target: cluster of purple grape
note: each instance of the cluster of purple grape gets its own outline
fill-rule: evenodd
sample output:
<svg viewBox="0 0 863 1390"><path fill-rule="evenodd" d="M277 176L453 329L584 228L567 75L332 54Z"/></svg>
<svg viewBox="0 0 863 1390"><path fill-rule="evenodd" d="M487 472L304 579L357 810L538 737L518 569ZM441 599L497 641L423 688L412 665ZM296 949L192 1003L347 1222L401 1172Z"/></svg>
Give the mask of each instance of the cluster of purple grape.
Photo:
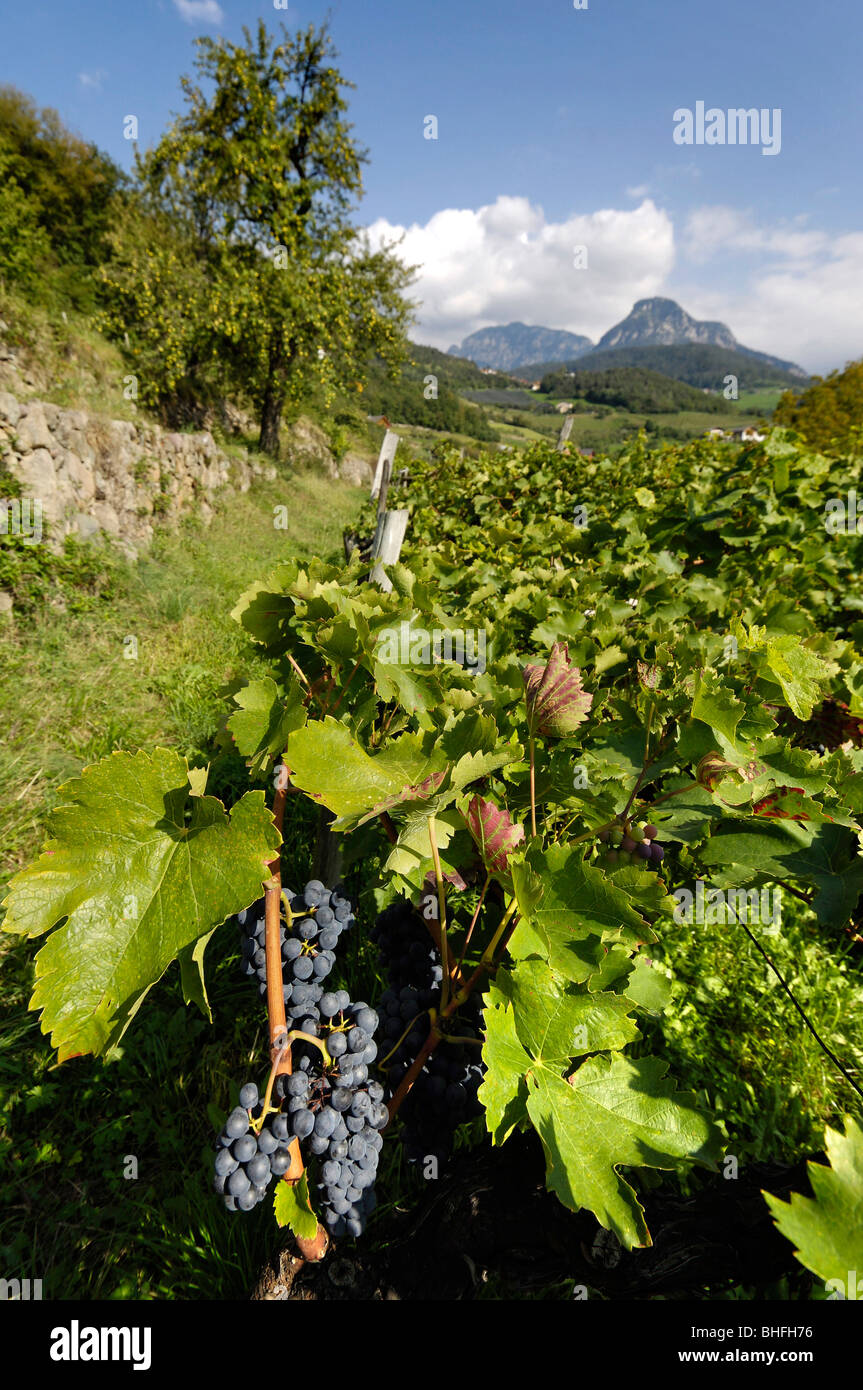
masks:
<svg viewBox="0 0 863 1390"><path fill-rule="evenodd" d="M290 1165L289 1145L290 1141L288 1118L283 1115L268 1116L261 1126L252 1122L260 1120L263 1110L256 1084L250 1081L241 1088L239 1097L240 1103L230 1114L220 1134L214 1161L214 1189L223 1198L228 1211L249 1211L263 1199L272 1179L284 1176Z"/></svg>
<svg viewBox="0 0 863 1390"><path fill-rule="evenodd" d="M298 1068L290 1075L277 1078L275 1091L283 1101L291 1134L321 1161L318 1184L325 1223L333 1236L360 1236L375 1205L374 1185L382 1141L381 1132L389 1119L382 1083L368 1080L368 1069L378 1055L373 1036L378 1026L378 1015L364 1001L335 1008L336 995L324 995L320 1007L327 1020L312 1031L325 1043L332 1061L323 1066L321 1052L311 1044L300 1040L294 1048Z"/></svg>
<svg viewBox="0 0 863 1390"><path fill-rule="evenodd" d="M631 865L644 868L657 867L664 857L664 847L657 842L658 829L652 822L641 825L626 821L622 826L600 831L598 838L606 848L601 855L601 861L608 869Z"/></svg>
<svg viewBox="0 0 863 1390"><path fill-rule="evenodd" d="M307 882L301 893L285 892L294 919L291 930L280 923L280 938L283 974L283 991L287 1017L291 1025L309 1033L306 1023L320 1021L319 1005L324 993L323 983L335 964L335 948L342 932L349 929L355 920L350 900L328 889L318 879ZM263 899L237 915L237 921L241 929L241 970L248 978L257 978L259 994L266 995L265 911Z"/></svg>

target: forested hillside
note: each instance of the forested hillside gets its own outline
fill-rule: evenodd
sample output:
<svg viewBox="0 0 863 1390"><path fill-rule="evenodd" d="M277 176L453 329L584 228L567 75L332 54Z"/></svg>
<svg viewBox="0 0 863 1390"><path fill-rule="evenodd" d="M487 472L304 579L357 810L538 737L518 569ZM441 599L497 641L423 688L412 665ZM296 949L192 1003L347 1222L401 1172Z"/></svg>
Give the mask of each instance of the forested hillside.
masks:
<svg viewBox="0 0 863 1390"><path fill-rule="evenodd" d="M659 413L689 410L721 412L725 403L721 399L654 371L643 368L621 366L604 370L550 373L542 378L541 389L544 394L556 397L575 393L578 398L589 402L616 406L638 413Z"/></svg>
<svg viewBox="0 0 863 1390"><path fill-rule="evenodd" d="M628 347L592 352L586 356L566 363L540 363L524 369L525 373L540 377L563 368L577 373L623 367L649 369L701 389L722 390L725 376L734 375L741 390L776 385L799 387L801 379L783 366L774 364L762 356L707 344L692 343L683 345Z"/></svg>

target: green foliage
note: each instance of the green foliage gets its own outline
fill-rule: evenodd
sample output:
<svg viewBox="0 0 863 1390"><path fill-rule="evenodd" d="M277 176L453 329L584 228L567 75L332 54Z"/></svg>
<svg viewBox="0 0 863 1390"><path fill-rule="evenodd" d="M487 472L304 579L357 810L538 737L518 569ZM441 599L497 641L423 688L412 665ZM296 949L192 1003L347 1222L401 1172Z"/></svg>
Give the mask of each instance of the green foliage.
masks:
<svg viewBox="0 0 863 1390"><path fill-rule="evenodd" d="M542 363L520 369L522 373L541 377L546 373L569 369L577 374L621 368L635 368L651 370L701 389L722 391L725 376L731 374L736 376L740 390L769 386L796 386L801 379L790 371L787 364L772 361L759 354L707 344L687 343L681 345L625 347L595 351L571 361Z"/></svg>
<svg viewBox="0 0 863 1390"><path fill-rule="evenodd" d="M788 390L782 395L774 413L775 421L794 429L815 449L831 452L860 451L863 415L863 360L848 364L843 371L835 370L825 378L815 377L806 390L798 397Z"/></svg>
<svg viewBox="0 0 863 1390"><path fill-rule="evenodd" d="M0 152L6 161L6 175L25 191L28 212L47 238L54 256L60 264L92 266L98 263L104 252L103 239L111 218L113 199L126 182L121 170L91 143L85 142L64 127L56 111L47 108L40 111L31 99L11 86L0 87Z"/></svg>
<svg viewBox="0 0 863 1390"><path fill-rule="evenodd" d="M112 599L116 593L117 561L113 555L73 537L66 537L59 553L42 543L34 545L25 535L0 534L0 588L12 596L16 611L26 615L50 599L72 612L83 612ZM10 489L3 488L8 498Z"/></svg>
<svg viewBox="0 0 863 1390"><path fill-rule="evenodd" d="M660 413L693 410L717 413L723 410L724 404L721 398L705 394L683 383L644 368L619 367L598 371L581 371L574 377L564 371L542 377L542 391L547 395L560 396L575 392L579 398L588 402L615 406L636 412Z"/></svg>
<svg viewBox="0 0 863 1390"><path fill-rule="evenodd" d="M845 1134L828 1128L825 1143L828 1165L809 1163L807 1167L814 1199L795 1193L787 1203L765 1193L765 1197L779 1229L795 1246L795 1255L802 1264L823 1279L834 1293L842 1298L856 1300L859 1296L859 1273L863 1267L863 1127L852 1117L847 1117Z"/></svg>
<svg viewBox="0 0 863 1390"><path fill-rule="evenodd" d="M37 862L10 881L4 929L31 936L53 932L36 959L36 986L30 1007L42 1009L42 1030L50 1032L60 1060L90 1052L102 1053L120 1040L147 993L175 958L180 962L184 994L208 1011L203 975L203 950L214 927L259 897L267 863L280 843L261 793L248 793L228 816L217 798L194 794L186 761L168 750L157 750L152 757L119 753L89 769L60 792L67 800L54 813L54 836ZM226 861L232 865L230 881L223 872Z"/></svg>
<svg viewBox="0 0 863 1390"><path fill-rule="evenodd" d="M24 191L14 176L12 158L0 143L0 277L16 281L29 288L37 281L39 270L50 249L50 242L47 232L39 223L36 209L27 199Z"/></svg>
<svg viewBox="0 0 863 1390"><path fill-rule="evenodd" d="M426 398L425 378L430 374L437 375L436 364L428 361L428 349L418 351L410 346L411 360L402 370L399 379L393 380L382 362L376 360L370 367L363 397L368 413L374 415L382 414L391 421L420 425L432 430L465 435L487 443L496 440L497 434L484 411L465 403L445 378L439 378L436 395Z"/></svg>

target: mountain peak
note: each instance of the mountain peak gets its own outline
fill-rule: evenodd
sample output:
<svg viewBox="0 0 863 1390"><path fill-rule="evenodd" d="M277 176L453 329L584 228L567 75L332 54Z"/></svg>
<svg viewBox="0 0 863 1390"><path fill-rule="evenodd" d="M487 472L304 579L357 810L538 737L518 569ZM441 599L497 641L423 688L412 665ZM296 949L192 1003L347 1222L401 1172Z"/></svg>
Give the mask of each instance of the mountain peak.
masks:
<svg viewBox="0 0 863 1390"><path fill-rule="evenodd" d="M448 354L468 358L481 367L489 367L503 371L511 371L525 364L543 361L565 361L577 358L594 347L590 338L566 331L514 322L502 326L491 326L477 331L466 337L460 346L454 345L449 348Z"/></svg>
<svg viewBox="0 0 863 1390"><path fill-rule="evenodd" d="M673 346L688 343L701 343L732 349L737 348L737 340L725 324L715 321L699 321L691 317L676 301L661 296L638 300L626 318L609 330L599 341L598 351L621 347L652 346Z"/></svg>

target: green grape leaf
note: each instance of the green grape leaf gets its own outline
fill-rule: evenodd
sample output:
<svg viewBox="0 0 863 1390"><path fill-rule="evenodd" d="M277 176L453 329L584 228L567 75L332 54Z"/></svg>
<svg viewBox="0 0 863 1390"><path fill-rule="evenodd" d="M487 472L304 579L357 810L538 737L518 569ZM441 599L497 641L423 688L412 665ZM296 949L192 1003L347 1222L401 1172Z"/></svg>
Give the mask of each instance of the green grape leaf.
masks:
<svg viewBox="0 0 863 1390"><path fill-rule="evenodd" d="M400 802L430 796L445 776L444 757L437 748L428 753L423 739L417 734L406 734L388 743L382 751L372 756L367 753L345 725L329 717L310 723L292 735L288 760L293 782L336 814L335 830L350 829L364 817L394 806Z"/></svg>
<svg viewBox="0 0 863 1390"><path fill-rule="evenodd" d="M55 929L35 958L36 983L30 1007L42 1010L41 1029L51 1035L61 1062L74 1055L103 1052L118 1042L150 988L159 980L173 960L182 955L183 989L206 1009L202 983L194 983L194 970L200 971L200 955L188 950L226 919L258 898L280 839L261 791L247 793L228 813L216 798L191 794L186 761L170 750L158 749L153 754L116 752L60 789L65 799L52 815L53 837L38 860L15 876L9 886L5 930L36 936Z"/></svg>
<svg viewBox="0 0 863 1390"><path fill-rule="evenodd" d="M656 940L655 934L633 904L633 896L599 870L585 863L577 847L554 845L544 852L533 850L527 853L526 864L543 891L541 898L528 891L529 879L521 865L513 864L513 881L523 919L510 941L511 954L542 954L556 971L572 980L582 981L592 974L602 960L601 938L615 937L623 944L634 947L641 942Z"/></svg>
<svg viewBox="0 0 863 1390"><path fill-rule="evenodd" d="M660 1014L667 1008L672 996L672 980L648 958L639 954L635 959L633 970L627 980L624 994L631 1000L651 1014Z"/></svg>
<svg viewBox="0 0 863 1390"><path fill-rule="evenodd" d="M485 995L484 1021L485 1033L482 1055L486 1070L477 1096L485 1108L487 1128L495 1145L502 1145L515 1128L526 1120L528 1089L526 1076L532 1061L520 1042L516 1033L512 1006L502 990L494 983ZM498 971L498 979L507 980L506 972Z"/></svg>
<svg viewBox="0 0 863 1390"><path fill-rule="evenodd" d="M825 1145L829 1165L808 1162L807 1173L815 1197L809 1198L794 1192L787 1203L765 1192L765 1198L778 1228L795 1246L795 1256L803 1265L851 1300L857 1297L857 1277L863 1273L863 1128L858 1120L849 1116L845 1118L845 1133L827 1128Z"/></svg>
<svg viewBox="0 0 863 1390"><path fill-rule="evenodd" d="M745 707L723 683L718 677L708 671L703 673L698 681L692 708L692 717L707 725L729 745L731 749L735 749L737 727L745 711Z"/></svg>
<svg viewBox="0 0 863 1390"><path fill-rule="evenodd" d="M290 1183L283 1180L277 1182L274 1200L274 1212L277 1224L281 1227L289 1227L297 1238L313 1239L317 1232L318 1219L311 1205L308 1188L307 1170L296 1183Z"/></svg>
<svg viewBox="0 0 863 1390"><path fill-rule="evenodd" d="M577 992L576 987L550 969L544 961L532 958L519 962L510 975L508 990L514 1009L516 1034L520 1042L536 1063L554 1069L558 1075L574 1056L596 1051L619 1050L639 1036L639 1029L627 1016L635 1007L634 1002L616 994Z"/></svg>
<svg viewBox="0 0 863 1390"><path fill-rule="evenodd" d="M586 1208L629 1249L652 1244L641 1206L632 1188L617 1172L619 1165L672 1169L691 1160L712 1168L722 1148L719 1128L696 1109L693 1095L675 1090L674 1083L665 1076L666 1063L649 1057L634 1061L617 1056L588 1058L567 1081L544 1068L531 1074L527 1112L542 1141L547 1160L547 1185L570 1210Z"/></svg>
<svg viewBox="0 0 863 1390"><path fill-rule="evenodd" d="M294 675L286 696L281 695L274 681L268 677L249 683L232 697L240 707L227 721L227 727L232 734L238 751L246 758L253 776L264 772L275 758L281 755L287 743L289 734L303 727L306 722L307 714L298 680Z"/></svg>

